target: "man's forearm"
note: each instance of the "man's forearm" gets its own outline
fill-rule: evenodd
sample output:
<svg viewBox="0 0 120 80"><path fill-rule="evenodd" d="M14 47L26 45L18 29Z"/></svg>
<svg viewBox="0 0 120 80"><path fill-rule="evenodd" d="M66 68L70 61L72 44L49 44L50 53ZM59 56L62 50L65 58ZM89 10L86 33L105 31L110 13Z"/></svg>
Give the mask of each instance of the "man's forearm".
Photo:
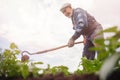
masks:
<svg viewBox="0 0 120 80"><path fill-rule="evenodd" d="M81 34L82 33L75 32L73 36L72 35L71 39L75 40L79 38Z"/></svg>

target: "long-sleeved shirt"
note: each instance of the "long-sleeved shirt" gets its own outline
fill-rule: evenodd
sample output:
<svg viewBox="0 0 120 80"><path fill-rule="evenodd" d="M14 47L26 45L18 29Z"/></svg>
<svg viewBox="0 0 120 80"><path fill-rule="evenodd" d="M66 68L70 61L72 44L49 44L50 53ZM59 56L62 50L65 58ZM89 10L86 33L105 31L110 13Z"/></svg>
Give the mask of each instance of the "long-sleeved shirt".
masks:
<svg viewBox="0 0 120 80"><path fill-rule="evenodd" d="M73 9L73 14L71 18L72 19L73 27L73 28L75 31L74 35L71 37L75 40L79 37L81 36L79 35L89 36L98 26L96 25L101 25L97 22L96 21L93 16L92 16L89 14L84 10L80 8L75 8L77 9Z"/></svg>

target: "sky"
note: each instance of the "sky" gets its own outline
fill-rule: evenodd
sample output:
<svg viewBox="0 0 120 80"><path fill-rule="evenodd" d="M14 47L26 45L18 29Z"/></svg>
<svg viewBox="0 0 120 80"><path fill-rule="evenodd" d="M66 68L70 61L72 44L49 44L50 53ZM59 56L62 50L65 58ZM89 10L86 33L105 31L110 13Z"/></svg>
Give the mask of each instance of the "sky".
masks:
<svg viewBox="0 0 120 80"><path fill-rule="evenodd" d="M75 8L79 7L84 9L89 13L94 16L99 23L101 23L104 29L116 25L118 26L118 29L120 29L120 4L119 6L120 1L118 0L0 0L0 48L4 49L9 47L10 42L14 42L19 48L22 51L26 50L31 52L35 52L60 46L66 44L71 36L72 36L74 32L72 29L72 24L71 20L63 15L59 10L64 3L71 3L74 8ZM51 64L51 66L55 66L62 65L68 66L70 68L70 72L76 69L80 61L80 59L82 55L83 44L78 44L71 48L65 48L43 54L30 56L30 60L33 61L41 61L45 63L46 64ZM82 37L81 37L76 41L82 41ZM108 36L107 34L106 37Z"/></svg>

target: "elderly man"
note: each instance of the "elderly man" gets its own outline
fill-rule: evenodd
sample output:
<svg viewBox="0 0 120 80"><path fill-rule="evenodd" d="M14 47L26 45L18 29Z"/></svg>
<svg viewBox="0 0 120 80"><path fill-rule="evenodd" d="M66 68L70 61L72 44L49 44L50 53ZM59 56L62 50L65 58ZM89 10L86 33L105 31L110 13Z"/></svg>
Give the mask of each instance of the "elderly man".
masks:
<svg viewBox="0 0 120 80"><path fill-rule="evenodd" d="M97 44L95 44L94 40L99 38L103 38L103 37L102 33L101 35L97 35L98 32L104 29L102 27L95 19L95 18L88 13L86 13L88 12L80 8L73 9L70 3L65 3L61 8L60 10L66 17L71 18L73 24L73 28L75 31L75 32L69 40L68 45L68 47L73 47L74 45L75 40L79 38L81 34L82 35L83 35L84 40L84 44L83 57L87 57L85 58L92 60L95 58L95 51L92 51L88 49L95 46L96 48L97 46Z"/></svg>

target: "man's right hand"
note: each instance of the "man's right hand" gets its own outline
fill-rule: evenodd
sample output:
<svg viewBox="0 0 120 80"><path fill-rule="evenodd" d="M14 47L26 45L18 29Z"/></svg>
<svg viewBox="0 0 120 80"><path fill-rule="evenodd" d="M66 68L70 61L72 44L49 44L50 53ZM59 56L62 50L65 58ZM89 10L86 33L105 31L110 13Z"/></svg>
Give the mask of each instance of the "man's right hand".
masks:
<svg viewBox="0 0 120 80"><path fill-rule="evenodd" d="M71 38L68 42L68 47L73 47L74 45L74 40L72 39Z"/></svg>

